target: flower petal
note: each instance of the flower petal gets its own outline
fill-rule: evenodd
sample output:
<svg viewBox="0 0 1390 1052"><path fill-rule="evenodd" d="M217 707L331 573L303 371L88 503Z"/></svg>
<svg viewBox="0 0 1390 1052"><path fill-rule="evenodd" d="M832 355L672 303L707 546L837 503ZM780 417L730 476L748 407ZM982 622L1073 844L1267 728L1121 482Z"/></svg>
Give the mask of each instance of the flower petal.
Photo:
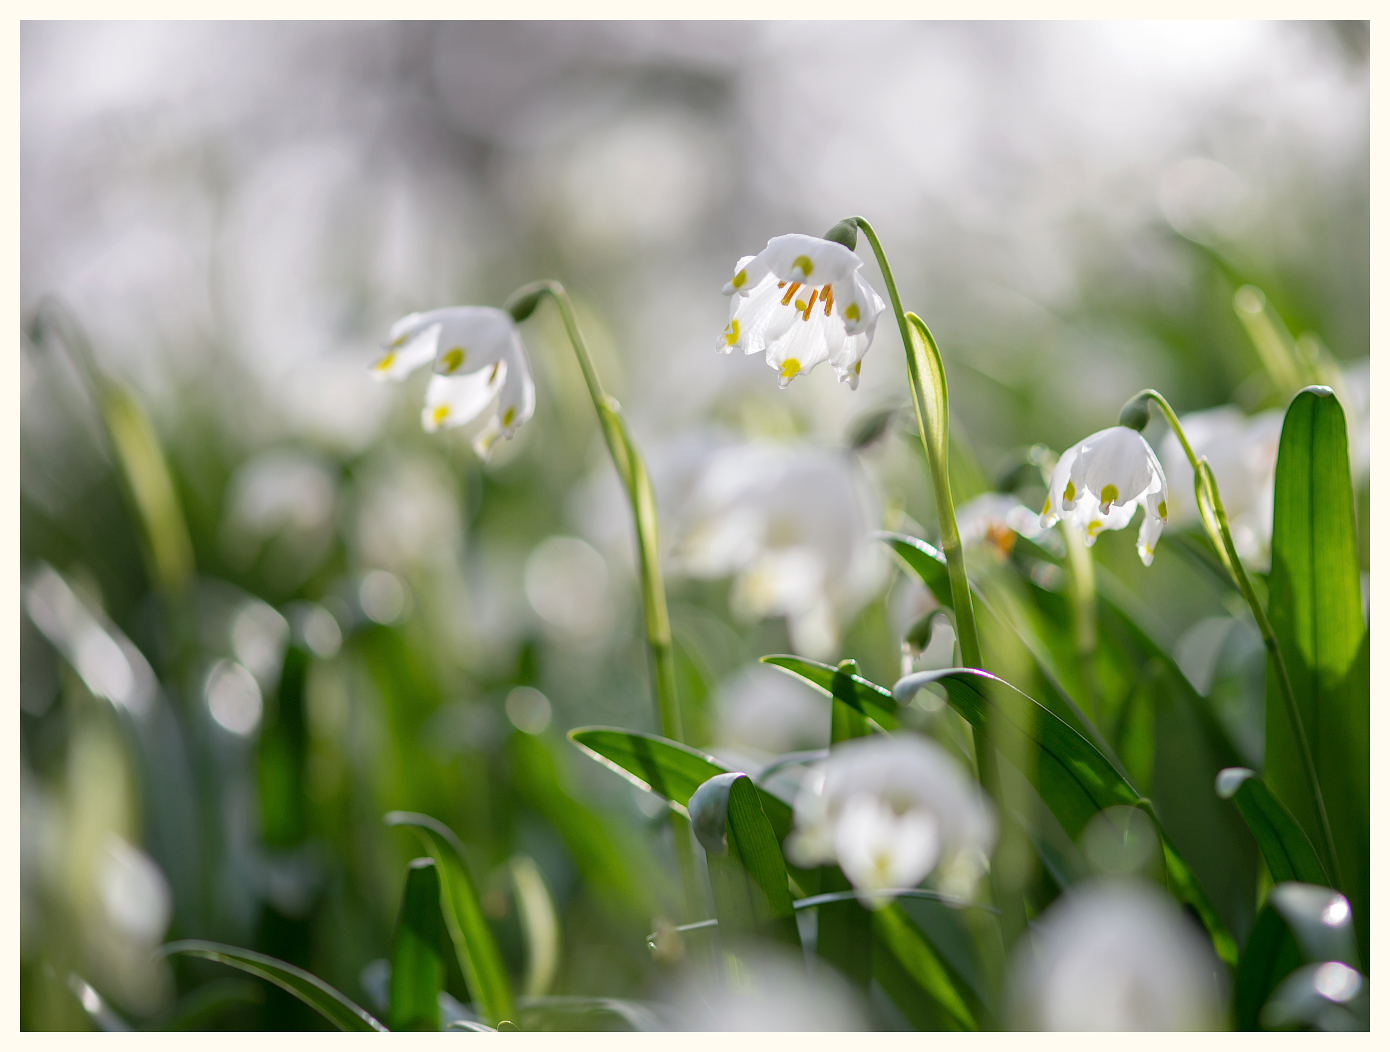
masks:
<svg viewBox="0 0 1390 1052"><path fill-rule="evenodd" d="M422 411L422 425L427 432L462 426L477 417L487 406L503 385L508 373L507 362L497 362L490 368L453 376L432 375L426 394L425 405Z"/></svg>
<svg viewBox="0 0 1390 1052"><path fill-rule="evenodd" d="M759 258L779 280L809 283L817 286L844 281L863 264L857 255L842 244L802 234L786 234L771 239Z"/></svg>
<svg viewBox="0 0 1390 1052"><path fill-rule="evenodd" d="M440 311L442 325L437 344L433 371L440 375L453 375L463 371L479 371L508 356L516 331L514 322L506 311L489 307L466 306Z"/></svg>
<svg viewBox="0 0 1390 1052"><path fill-rule="evenodd" d="M438 323L404 334L403 343L388 343L383 355L370 366L372 376L379 381L399 381L427 362L434 358L437 338L440 330Z"/></svg>

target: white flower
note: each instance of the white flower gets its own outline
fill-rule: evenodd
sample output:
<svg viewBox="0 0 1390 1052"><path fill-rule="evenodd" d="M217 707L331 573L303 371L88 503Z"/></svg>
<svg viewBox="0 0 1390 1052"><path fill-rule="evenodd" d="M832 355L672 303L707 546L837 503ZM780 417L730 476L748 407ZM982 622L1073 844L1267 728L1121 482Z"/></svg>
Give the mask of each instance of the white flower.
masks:
<svg viewBox="0 0 1390 1052"><path fill-rule="evenodd" d="M1011 495L991 492L977 496L956 509L957 527L962 545L967 549L988 543L999 556L1007 556L1012 549L1016 533L1033 540L1042 532L1038 516Z"/></svg>
<svg viewBox="0 0 1390 1052"><path fill-rule="evenodd" d="M736 616L749 620L785 615L794 650L819 659L834 656L840 622L858 612L876 589L887 564L880 546L868 537L878 520L876 501L845 458L815 450L760 445L721 448L709 458L676 520L671 563L673 572L699 578L735 577L730 603Z"/></svg>
<svg viewBox="0 0 1390 1052"><path fill-rule="evenodd" d="M985 868L997 832L992 807L958 761L932 740L913 733L855 739L832 747L828 761L809 771L795 802L795 828L786 845L789 859L801 866L837 862L866 905L877 908L888 901L887 889L913 887L935 870L941 891L968 897Z"/></svg>
<svg viewBox="0 0 1390 1052"><path fill-rule="evenodd" d="M788 234L772 238L760 254L741 258L723 292L732 297L729 324L715 346L723 354L737 347L750 355L766 349L767 364L779 372L779 385L785 388L795 376L808 372L828 359L840 380L857 389L863 356L872 342L878 317L885 303L857 272L863 263L855 253L840 243L800 234Z"/></svg>
<svg viewBox="0 0 1390 1052"><path fill-rule="evenodd" d="M1036 924L1032 947L1021 943L1015 952L1012 970L1013 1023L1016 1029L1058 1031L1154 1031L1211 1029L1221 1025L1222 991L1216 957L1195 924L1165 895L1146 884L1127 881L1076 887L1051 906Z"/></svg>
<svg viewBox="0 0 1390 1052"><path fill-rule="evenodd" d="M763 760L786 753L827 747L830 726L829 707L824 697L802 681L766 664L755 662L742 668L721 683L715 698L718 730L716 737L719 747L728 752L737 752L750 759Z"/></svg>
<svg viewBox="0 0 1390 1052"><path fill-rule="evenodd" d="M1084 533L1087 546L1093 544L1098 531L1125 529L1141 501L1145 512L1136 547L1145 566L1152 564L1155 546L1168 515L1168 488L1160 462L1149 445L1138 432L1121 424L1093 434L1063 453L1055 466L1040 518L1042 528L1051 527L1062 517Z"/></svg>
<svg viewBox="0 0 1390 1052"><path fill-rule="evenodd" d="M427 389L421 423L426 431L462 426L480 415L496 398L497 408L492 418L474 440L475 451L483 458L497 436L512 437L517 427L528 421L534 411L535 395L529 364L513 319L506 311L488 307L464 306L410 314L393 324L383 356L370 367L376 379L398 381L431 360L434 374Z"/></svg>
<svg viewBox="0 0 1390 1052"><path fill-rule="evenodd" d="M1274 474L1284 413L1273 409L1248 418L1236 407L1228 405L1185 415L1179 422L1197 458L1207 458L1217 482L1237 552L1255 569L1267 569L1273 518ZM1160 458L1167 478L1171 480L1170 516L1175 525L1201 522L1193 488L1193 470L1175 433L1170 430L1160 445Z"/></svg>

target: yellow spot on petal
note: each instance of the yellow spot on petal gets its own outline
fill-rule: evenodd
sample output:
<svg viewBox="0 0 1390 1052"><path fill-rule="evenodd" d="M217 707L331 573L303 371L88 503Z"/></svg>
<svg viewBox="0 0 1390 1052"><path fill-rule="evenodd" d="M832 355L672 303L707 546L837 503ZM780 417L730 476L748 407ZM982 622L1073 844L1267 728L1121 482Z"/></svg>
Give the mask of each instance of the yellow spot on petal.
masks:
<svg viewBox="0 0 1390 1052"><path fill-rule="evenodd" d="M739 341L740 333L740 324L738 319L733 319L725 330L724 337L727 346L732 346Z"/></svg>
<svg viewBox="0 0 1390 1052"><path fill-rule="evenodd" d="M463 347L454 347L445 354L442 360L445 372L451 373L457 370L463 363L466 356Z"/></svg>
<svg viewBox="0 0 1390 1052"><path fill-rule="evenodd" d="M1119 492L1117 487L1112 484L1107 484L1102 489L1101 495L1102 507L1102 511L1107 514L1115 501L1118 500Z"/></svg>
<svg viewBox="0 0 1390 1052"><path fill-rule="evenodd" d="M862 367L862 360L854 362L853 370L856 375L860 375Z"/></svg>
<svg viewBox="0 0 1390 1052"><path fill-rule="evenodd" d="M1051 511L1050 499L1050 495L1045 499L1041 514L1045 516Z"/></svg>
<svg viewBox="0 0 1390 1052"><path fill-rule="evenodd" d="M409 339L411 334L408 331L389 343L389 348L394 349L398 348L405 344Z"/></svg>
<svg viewBox="0 0 1390 1052"><path fill-rule="evenodd" d="M441 404L435 408L432 419L435 425L441 424L447 417L449 413L449 406Z"/></svg>
<svg viewBox="0 0 1390 1052"><path fill-rule="evenodd" d="M1160 501L1157 507L1157 511L1160 518L1166 522L1168 515L1166 501Z"/></svg>
<svg viewBox="0 0 1390 1052"><path fill-rule="evenodd" d="M489 385L495 381L501 366L501 360L495 363L489 375L488 381Z"/></svg>
<svg viewBox="0 0 1390 1052"><path fill-rule="evenodd" d="M746 283L747 279L746 269L741 269L734 277L732 280L732 284L735 289L740 288Z"/></svg>
<svg viewBox="0 0 1390 1052"><path fill-rule="evenodd" d="M1102 526L1101 520L1093 520L1086 526L1088 538L1093 540Z"/></svg>
<svg viewBox="0 0 1390 1052"><path fill-rule="evenodd" d="M374 364L373 368L375 371L382 372L386 371L390 368L396 357L395 353L391 352L382 357L379 361Z"/></svg>
<svg viewBox="0 0 1390 1052"><path fill-rule="evenodd" d="M793 271L800 270L803 280L811 276L813 269L813 264L809 256L801 255L794 260L792 266Z"/></svg>
<svg viewBox="0 0 1390 1052"><path fill-rule="evenodd" d="M845 310L844 315L847 321L859 321L860 315L858 304L852 302Z"/></svg>
<svg viewBox="0 0 1390 1052"><path fill-rule="evenodd" d="M791 379L800 372L801 366L799 360L795 358L786 358L782 364L780 371L781 376L786 379Z"/></svg>
<svg viewBox="0 0 1390 1052"><path fill-rule="evenodd" d="M515 407L509 407L505 412L502 418L502 427L509 427L515 417Z"/></svg>
<svg viewBox="0 0 1390 1052"><path fill-rule="evenodd" d="M1072 480L1069 480L1063 494L1064 501L1069 502L1074 501L1076 494L1074 483Z"/></svg>

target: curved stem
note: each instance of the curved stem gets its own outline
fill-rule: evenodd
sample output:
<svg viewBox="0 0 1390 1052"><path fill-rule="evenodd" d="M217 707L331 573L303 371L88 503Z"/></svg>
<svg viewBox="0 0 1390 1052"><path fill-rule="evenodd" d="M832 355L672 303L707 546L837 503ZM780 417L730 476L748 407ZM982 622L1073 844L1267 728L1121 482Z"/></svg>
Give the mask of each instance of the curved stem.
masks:
<svg viewBox="0 0 1390 1052"><path fill-rule="evenodd" d="M567 292L557 280L543 280L521 287L509 298L508 305L547 294L556 304L585 381L609 452L629 500L636 535L646 637L650 654L653 697L663 737L683 743L683 730L678 698L674 655L667 604L660 564L658 521L654 491L644 462L630 436L618 402L604 392ZM672 811L670 821L681 878L687 916L694 917L703 913L688 820Z"/></svg>
<svg viewBox="0 0 1390 1052"><path fill-rule="evenodd" d="M983 669L983 658L950 485L948 455L949 412L943 361L931 333L921 318L904 311L890 264L872 225L860 215L847 220L864 233L877 259L899 327L907 359L911 392L920 436L929 466L942 538L941 549L947 565L961 659L965 666ZM1001 844L1018 839L1022 830L1016 829L1005 802L996 752L987 730L983 727L974 729L977 775L982 786L997 804L1001 825ZM991 889L1000 911L1002 935L1008 947L1027 929L1027 919L1020 889L1001 879L997 867L990 867Z"/></svg>
<svg viewBox="0 0 1390 1052"><path fill-rule="evenodd" d="M1134 397L1146 397L1158 405L1181 444L1193 470L1195 496L1207 529L1257 623L1265 646L1273 661L1280 694L1298 746L1300 760L1317 806L1321 834L1334 881L1341 887L1342 877L1319 779L1289 674L1276 636L1237 552L1214 474L1207 459L1196 456L1172 407L1159 392L1147 388Z"/></svg>

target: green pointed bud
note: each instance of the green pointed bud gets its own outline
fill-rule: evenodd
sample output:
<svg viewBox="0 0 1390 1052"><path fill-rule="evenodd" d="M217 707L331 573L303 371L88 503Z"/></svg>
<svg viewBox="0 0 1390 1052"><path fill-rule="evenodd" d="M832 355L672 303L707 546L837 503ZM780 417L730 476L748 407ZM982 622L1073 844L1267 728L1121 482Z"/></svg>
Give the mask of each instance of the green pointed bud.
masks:
<svg viewBox="0 0 1390 1052"><path fill-rule="evenodd" d="M1122 409L1119 415L1119 424L1141 432L1148 425L1150 418L1149 396L1145 394L1140 394L1131 399Z"/></svg>
<svg viewBox="0 0 1390 1052"><path fill-rule="evenodd" d="M858 231L857 224L853 219L847 219L839 222L830 228L823 237L824 240L840 243L852 251L856 248Z"/></svg>
<svg viewBox="0 0 1390 1052"><path fill-rule="evenodd" d="M534 312L547 289L542 288L522 292L521 294L516 296L507 304L506 309L516 323L521 323L531 316Z"/></svg>

